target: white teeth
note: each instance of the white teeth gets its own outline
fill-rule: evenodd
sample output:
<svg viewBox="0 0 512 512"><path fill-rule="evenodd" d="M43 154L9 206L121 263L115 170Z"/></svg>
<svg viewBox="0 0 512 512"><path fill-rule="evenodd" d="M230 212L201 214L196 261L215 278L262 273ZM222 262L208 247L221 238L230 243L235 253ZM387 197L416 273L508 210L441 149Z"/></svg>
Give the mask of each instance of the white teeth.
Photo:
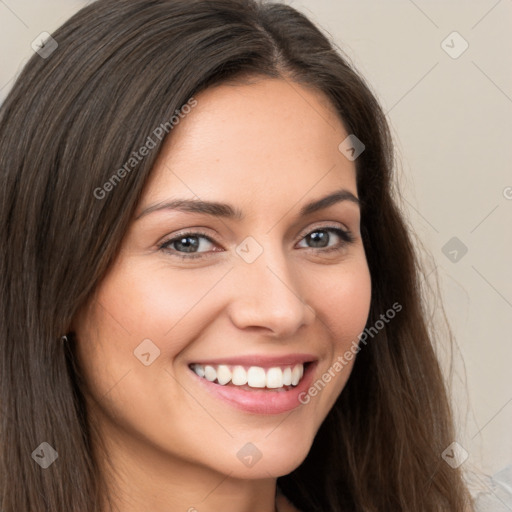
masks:
<svg viewBox="0 0 512 512"><path fill-rule="evenodd" d="M249 387L260 388L264 388L266 385L266 378L265 371L262 367L251 366L247 372L248 384Z"/></svg>
<svg viewBox="0 0 512 512"><path fill-rule="evenodd" d="M217 380L219 384L224 385L230 382L232 378L231 372L229 368L230 367L228 367L224 365L219 365L217 369Z"/></svg>
<svg viewBox="0 0 512 512"><path fill-rule="evenodd" d="M241 366L235 366L232 373L232 384L241 386L247 384L247 373L245 369Z"/></svg>
<svg viewBox="0 0 512 512"><path fill-rule="evenodd" d="M247 370L242 366L238 365L233 367L226 365L205 366L195 363L192 367L193 371L200 377L212 382L216 380L218 384L223 385L231 384L237 386L242 386L247 385L253 388L262 388L277 389L292 385L297 386L304 373L304 364L297 364L293 367L287 366L283 368L279 367L272 367L266 370L262 367L252 366Z"/></svg>
<svg viewBox="0 0 512 512"><path fill-rule="evenodd" d="M301 377L302 377L301 372L302 365L296 365L293 367L292 374L292 380L291 384L295 386L297 385Z"/></svg>
<svg viewBox="0 0 512 512"><path fill-rule="evenodd" d="M206 365L204 369L204 375L206 379L213 382L216 378L217 377L216 372L216 370L211 366Z"/></svg>
<svg viewBox="0 0 512 512"><path fill-rule="evenodd" d="M273 367L268 370L266 376L266 387L271 388L279 388L283 387L283 373L280 367Z"/></svg>
<svg viewBox="0 0 512 512"><path fill-rule="evenodd" d="M203 366L197 364L193 366L193 369L198 376L201 377L205 377L205 371Z"/></svg>

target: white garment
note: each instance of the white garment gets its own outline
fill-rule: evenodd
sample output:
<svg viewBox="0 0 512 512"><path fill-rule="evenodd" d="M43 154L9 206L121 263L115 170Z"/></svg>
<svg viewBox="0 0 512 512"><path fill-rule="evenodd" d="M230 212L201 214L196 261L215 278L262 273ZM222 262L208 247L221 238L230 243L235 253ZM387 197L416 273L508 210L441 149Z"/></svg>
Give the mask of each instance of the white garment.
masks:
<svg viewBox="0 0 512 512"><path fill-rule="evenodd" d="M475 512L512 512L512 464L504 469L492 476L471 471L465 471L465 477L468 488L475 502Z"/></svg>

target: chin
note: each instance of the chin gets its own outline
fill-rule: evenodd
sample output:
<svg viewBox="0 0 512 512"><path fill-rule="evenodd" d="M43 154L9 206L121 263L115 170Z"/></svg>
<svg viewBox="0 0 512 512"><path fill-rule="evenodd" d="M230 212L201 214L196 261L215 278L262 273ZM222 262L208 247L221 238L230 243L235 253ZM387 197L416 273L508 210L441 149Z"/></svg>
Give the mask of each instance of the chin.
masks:
<svg viewBox="0 0 512 512"><path fill-rule="evenodd" d="M287 421L294 421L290 417L274 430L265 433L266 437L242 443L238 440L233 443L236 447L233 452L236 457L232 458L229 454L225 459L225 465L222 472L241 479L266 479L270 477L274 478L286 475L295 470L304 460L310 451L314 437L302 431L300 439L296 434L290 435L285 427Z"/></svg>

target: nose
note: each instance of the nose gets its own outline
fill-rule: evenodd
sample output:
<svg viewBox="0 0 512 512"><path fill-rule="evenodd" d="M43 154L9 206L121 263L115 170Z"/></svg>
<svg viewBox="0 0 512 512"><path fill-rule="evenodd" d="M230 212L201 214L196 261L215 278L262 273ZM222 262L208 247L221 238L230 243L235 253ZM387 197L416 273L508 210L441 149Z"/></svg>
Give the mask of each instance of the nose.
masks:
<svg viewBox="0 0 512 512"><path fill-rule="evenodd" d="M294 272L282 251L265 248L260 256L250 264L241 259L237 261L236 267L233 272L235 281L232 299L228 307L229 315L233 323L240 329L259 329L271 331L274 337L284 338L292 336L300 327L311 324L315 316L314 309L301 298L300 290L306 284L298 277L300 273Z"/></svg>

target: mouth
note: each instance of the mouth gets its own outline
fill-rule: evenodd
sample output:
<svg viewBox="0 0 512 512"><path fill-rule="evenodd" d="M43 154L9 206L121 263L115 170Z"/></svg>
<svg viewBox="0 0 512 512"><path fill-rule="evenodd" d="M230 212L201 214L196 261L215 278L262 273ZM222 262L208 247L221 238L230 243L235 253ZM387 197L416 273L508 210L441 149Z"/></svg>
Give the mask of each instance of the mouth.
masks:
<svg viewBox="0 0 512 512"><path fill-rule="evenodd" d="M195 363L189 366L199 377L208 381L223 386L233 386L244 390L259 389L263 389L279 391L287 391L292 388L297 386L301 380L307 367L310 363L306 362L293 365L274 366L269 368L265 368L261 366L250 366L221 364L215 365L206 365Z"/></svg>
<svg viewBox="0 0 512 512"><path fill-rule="evenodd" d="M266 359L259 357L247 357L222 360L195 362L188 365L192 379L196 382L200 389L229 405L243 411L258 414L277 414L289 411L304 404L299 399L301 395L307 391L313 379L318 360L312 357L301 356Z"/></svg>

